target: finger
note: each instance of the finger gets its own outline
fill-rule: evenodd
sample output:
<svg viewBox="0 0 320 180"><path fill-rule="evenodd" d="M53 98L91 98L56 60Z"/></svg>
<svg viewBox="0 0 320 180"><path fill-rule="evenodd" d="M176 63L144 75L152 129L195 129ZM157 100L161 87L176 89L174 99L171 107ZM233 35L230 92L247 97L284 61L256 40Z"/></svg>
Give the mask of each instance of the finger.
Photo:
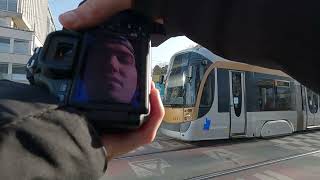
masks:
<svg viewBox="0 0 320 180"><path fill-rule="evenodd" d="M160 94L158 90L154 88L151 92L150 97L151 110L150 115L150 119L142 126L140 130L140 134L146 142L144 143L151 143L154 139L156 135L157 131L160 126L165 113L164 108L161 101Z"/></svg>
<svg viewBox="0 0 320 180"><path fill-rule="evenodd" d="M71 11L67 12L63 14L59 17L59 20L64 27L68 29L78 30L81 29L87 28L98 25L100 23L101 23L111 16L115 14L120 11L131 8L131 1L133 0L87 0L87 1L77 8Z"/></svg>
<svg viewBox="0 0 320 180"><path fill-rule="evenodd" d="M155 89L155 84L152 80L151 82L151 90L154 89Z"/></svg>
<svg viewBox="0 0 320 180"><path fill-rule="evenodd" d="M115 157L128 152L136 148L145 144L151 143L155 138L158 128L159 128L164 115L164 109L160 97L158 90L154 88L151 90L150 99L151 107L150 118L140 129L125 134L111 135L105 134L103 138L102 137L102 142L107 149L108 153L108 159Z"/></svg>

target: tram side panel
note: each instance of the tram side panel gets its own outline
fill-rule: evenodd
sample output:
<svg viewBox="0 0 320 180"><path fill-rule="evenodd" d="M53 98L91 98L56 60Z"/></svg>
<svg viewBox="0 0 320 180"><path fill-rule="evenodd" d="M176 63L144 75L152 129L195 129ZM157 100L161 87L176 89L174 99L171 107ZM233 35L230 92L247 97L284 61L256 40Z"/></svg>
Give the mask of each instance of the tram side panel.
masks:
<svg viewBox="0 0 320 180"><path fill-rule="evenodd" d="M284 77L265 74L260 73L246 72L246 105L247 112L246 135L248 137L260 136L263 126L266 122L284 120L288 121L293 130L297 130L297 121L298 117L296 104L296 87L291 79ZM225 139L230 137L230 126L232 126L230 119L230 98L229 69L217 69L213 104L208 112L199 110L199 114L197 120L191 121L187 130L181 133L181 139L190 141L212 139ZM289 82L287 88L291 89L282 94L282 101L281 98L276 99L276 92L275 81L284 82ZM277 104L276 101L280 101ZM277 132L280 134L283 132Z"/></svg>
<svg viewBox="0 0 320 180"><path fill-rule="evenodd" d="M222 69L218 68L220 69L215 69L216 73L215 91L215 95L214 100L209 112L205 112L201 111L201 105L199 109L198 117L196 117L196 120L192 121L189 129L184 135L183 140L201 140L212 139L210 140L217 139L228 139L230 136L230 126L231 128L230 119L230 88L229 69ZM204 93L201 98L206 98Z"/></svg>
<svg viewBox="0 0 320 180"><path fill-rule="evenodd" d="M307 88L302 88L304 89L305 103L305 109L306 113L305 117L307 122L307 128L311 128L318 127L320 126L320 121L319 102L319 95L315 93L311 90Z"/></svg>
<svg viewBox="0 0 320 180"><path fill-rule="evenodd" d="M190 122L190 127L186 131L181 133L181 139L191 141L201 140L224 139L228 139L229 137L230 122L229 110L226 110L220 113L218 106L219 106L218 102L222 102L219 97L226 97L221 95L217 92L225 92L229 88L226 80L229 76L220 76L220 78L216 78L218 73L216 70L212 70L205 84L203 93L200 101L200 105L198 115L195 120ZM229 104L228 98L223 101L225 106L229 108ZM208 82L212 81L211 77L215 78L213 80L214 86L208 86ZM209 98L208 93L212 93L213 99ZM207 90L211 88L211 91L207 91ZM221 81L225 82L222 85ZM223 91L220 91L221 88L223 88Z"/></svg>
<svg viewBox="0 0 320 180"><path fill-rule="evenodd" d="M267 130L274 131L279 135L292 132L293 131L304 129L306 125L303 108L306 109L302 102L303 98L300 94L301 90L299 84L292 79L288 77L267 74L254 72L245 72L245 90L246 128L245 136L250 137L261 136L261 132L267 123L271 124ZM190 141L213 139L225 139L231 137L230 130L232 126L230 116L230 86L229 69L221 69L219 68L214 71L215 75L214 90L210 93L213 93L213 100L209 103L207 105L211 103L211 106L200 106L198 116L193 118L196 120L184 122L179 124L172 124L171 131L167 133L175 133L170 136L180 139ZM206 99L208 94L204 93L201 98L201 102ZM288 126L281 129L283 122L287 122ZM293 129L291 131L285 128Z"/></svg>
<svg viewBox="0 0 320 180"><path fill-rule="evenodd" d="M295 86L292 79L285 77L278 76L260 73L250 72L246 72L246 79L247 121L247 133L246 131L248 137L256 136L260 136L263 126L268 122L274 121L274 122L284 120L288 121L294 132L297 128L297 114ZM280 86L276 86L277 82L284 85ZM276 132L280 134L283 132ZM280 128L279 131L283 131ZM274 129L270 129L271 131Z"/></svg>

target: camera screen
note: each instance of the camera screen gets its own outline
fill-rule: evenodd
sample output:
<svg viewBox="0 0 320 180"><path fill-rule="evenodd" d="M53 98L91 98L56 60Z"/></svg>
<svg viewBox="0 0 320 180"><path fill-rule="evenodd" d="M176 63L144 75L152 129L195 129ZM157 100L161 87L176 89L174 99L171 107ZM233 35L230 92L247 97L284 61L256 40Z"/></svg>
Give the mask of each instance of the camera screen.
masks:
<svg viewBox="0 0 320 180"><path fill-rule="evenodd" d="M145 88L145 70L142 65L146 63L146 59L148 52L148 42L141 40L120 35L116 35L95 30L97 31L88 32L84 37L85 49L81 62L80 74L77 79L73 95L73 100L77 102L84 103L105 105L120 104L126 104L137 110L144 102Z"/></svg>

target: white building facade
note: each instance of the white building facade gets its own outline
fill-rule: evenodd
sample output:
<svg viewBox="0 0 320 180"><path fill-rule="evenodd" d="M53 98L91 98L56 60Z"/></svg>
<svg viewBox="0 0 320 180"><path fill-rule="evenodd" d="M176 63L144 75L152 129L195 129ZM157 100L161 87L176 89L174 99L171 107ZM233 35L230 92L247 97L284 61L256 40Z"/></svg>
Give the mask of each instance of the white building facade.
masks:
<svg viewBox="0 0 320 180"><path fill-rule="evenodd" d="M48 0L0 0L0 79L6 79L21 82L27 82L25 75L25 65L33 53L33 49L37 47L43 46L46 36L55 29L51 13L48 6Z"/></svg>

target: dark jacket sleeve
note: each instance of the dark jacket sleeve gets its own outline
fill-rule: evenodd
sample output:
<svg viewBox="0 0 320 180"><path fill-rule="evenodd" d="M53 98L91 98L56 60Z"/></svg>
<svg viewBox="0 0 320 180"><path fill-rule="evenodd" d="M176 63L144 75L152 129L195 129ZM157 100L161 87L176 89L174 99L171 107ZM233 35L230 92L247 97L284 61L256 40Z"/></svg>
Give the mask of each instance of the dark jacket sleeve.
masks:
<svg viewBox="0 0 320 180"><path fill-rule="evenodd" d="M320 12L318 9L320 2L315 0L309 1L283 0L285 1L271 0L203 0L199 1L183 0L136 0L135 9L155 18L160 17L164 19L168 37L182 33L194 41L209 49L214 53L230 60L238 61L283 70L297 80L320 93L320 75L317 69L320 64L319 41L320 43L320 22L319 24Z"/></svg>
<svg viewBox="0 0 320 180"><path fill-rule="evenodd" d="M0 82L0 166L0 179L14 180L21 179L27 180L44 179L89 180L99 179L104 173L106 169L106 154L101 146L99 138L95 133L93 129L87 121L72 109L66 109L58 108L54 103L50 105L50 97L38 90L29 86L6 82L7 83Z"/></svg>

